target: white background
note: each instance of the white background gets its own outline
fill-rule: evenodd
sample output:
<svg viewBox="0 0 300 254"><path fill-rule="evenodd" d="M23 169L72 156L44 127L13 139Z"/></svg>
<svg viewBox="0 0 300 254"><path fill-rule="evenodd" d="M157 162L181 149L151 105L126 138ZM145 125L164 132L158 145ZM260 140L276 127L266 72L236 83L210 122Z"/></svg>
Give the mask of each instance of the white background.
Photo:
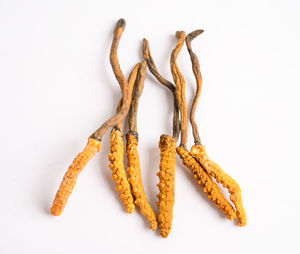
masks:
<svg viewBox="0 0 300 254"><path fill-rule="evenodd" d="M205 253L299 253L299 172L300 58L299 1L186 1L50 1L30 0L24 1L0 0L0 109L1 113L0 136L1 144L0 159L1 171L0 190L1 196L0 253ZM170 80L169 56L176 42L175 30L190 31L200 28L206 31L193 42L193 47L199 58L203 77L203 91L196 114L202 139L211 158L220 164L240 184L248 219L247 227L242 228L227 220L207 199L178 158L176 169L176 187L173 228L167 239L161 239L158 232L152 232L138 211L131 215L125 213L114 187L107 161L109 134L104 137L101 150L82 172L64 212L60 217L52 217L48 212L59 184L71 161L84 148L88 136L105 120L113 114L120 96L120 90L109 64L109 51L115 22L122 17L126 19L127 25L119 46L119 60L126 77L135 63L142 60L141 47L143 36L149 40L152 54L160 72ZM172 116L172 98L168 90L159 85L149 73L139 107L138 124L140 137L139 148L143 179L148 198L156 211L159 153L158 143L161 133L171 134ZM187 82L187 101L190 102L195 90L195 83L187 50L184 46L179 56L178 64ZM189 148L193 142L189 125Z"/></svg>

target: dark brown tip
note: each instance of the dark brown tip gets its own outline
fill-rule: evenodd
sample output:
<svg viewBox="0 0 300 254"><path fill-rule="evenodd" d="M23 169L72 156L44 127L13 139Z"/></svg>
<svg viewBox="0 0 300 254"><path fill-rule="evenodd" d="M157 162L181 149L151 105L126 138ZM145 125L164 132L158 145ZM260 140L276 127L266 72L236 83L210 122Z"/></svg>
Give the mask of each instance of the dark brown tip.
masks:
<svg viewBox="0 0 300 254"><path fill-rule="evenodd" d="M190 33L186 36L186 41L191 41L199 35L203 33L205 31L203 30L200 29L196 30Z"/></svg>
<svg viewBox="0 0 300 254"><path fill-rule="evenodd" d="M160 137L159 145L160 149L163 149L164 150L168 148L170 144L171 142L172 144L173 138L165 134L162 134Z"/></svg>
<svg viewBox="0 0 300 254"><path fill-rule="evenodd" d="M137 132L135 131L129 130L126 135L126 137L130 135L136 138L137 142L138 140L138 136L139 136Z"/></svg>
<svg viewBox="0 0 300 254"><path fill-rule="evenodd" d="M161 140L165 140L169 138L169 136L165 134L162 134L160 137Z"/></svg>
<svg viewBox="0 0 300 254"><path fill-rule="evenodd" d="M186 150L185 144L181 143L180 143L179 147L180 147Z"/></svg>
<svg viewBox="0 0 300 254"><path fill-rule="evenodd" d="M124 30L126 25L126 21L122 18L120 19L119 19L116 25L116 29L121 28Z"/></svg>
<svg viewBox="0 0 300 254"><path fill-rule="evenodd" d="M102 141L102 139L96 136L94 132L90 137L92 139L94 139L100 142Z"/></svg>
<svg viewBox="0 0 300 254"><path fill-rule="evenodd" d="M149 44L147 40L147 39L144 38L143 40L143 44L142 49L144 58L147 59L149 58Z"/></svg>
<svg viewBox="0 0 300 254"><path fill-rule="evenodd" d="M195 145L203 147L201 146L203 146L201 142L202 141L196 141L195 139L194 143Z"/></svg>
<svg viewBox="0 0 300 254"><path fill-rule="evenodd" d="M114 126L111 131L111 132L114 131L120 131L121 132L120 128L118 126Z"/></svg>
<svg viewBox="0 0 300 254"><path fill-rule="evenodd" d="M181 39L179 38L185 37L185 32L183 31L177 31L176 34L175 34L177 39Z"/></svg>

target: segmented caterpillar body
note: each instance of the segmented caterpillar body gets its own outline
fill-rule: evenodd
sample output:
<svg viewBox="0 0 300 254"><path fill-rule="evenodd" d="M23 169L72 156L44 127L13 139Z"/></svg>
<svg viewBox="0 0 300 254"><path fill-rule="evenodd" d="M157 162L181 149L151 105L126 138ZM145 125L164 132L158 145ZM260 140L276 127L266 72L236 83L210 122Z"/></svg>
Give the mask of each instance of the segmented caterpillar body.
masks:
<svg viewBox="0 0 300 254"><path fill-rule="evenodd" d="M206 152L204 147L199 145L194 145L191 149L191 153L195 158L202 166L205 170L211 177L215 178L217 182L222 184L224 188L227 188L230 194L230 200L235 204L237 218L240 226L246 226L247 220L246 213L242 203L241 190L239 186L235 180L223 171L219 165L211 160L208 156Z"/></svg>
<svg viewBox="0 0 300 254"><path fill-rule="evenodd" d="M119 192L119 196L122 201L125 208L126 212L130 213L134 212L135 207L132 194L131 195L131 190L124 167L123 161L124 153L124 143L122 134L120 130L114 128L111 133L110 138L110 153L108 154L108 158L110 162L109 168L111 169L112 174L112 178L115 182L115 189Z"/></svg>
<svg viewBox="0 0 300 254"><path fill-rule="evenodd" d="M158 185L159 189L158 200L158 224L160 231L161 237L166 238L169 234L172 226L173 212L174 201L175 175L176 151L176 144L172 137L164 134L160 137L159 147L161 152L161 156L158 175L159 179L159 183Z"/></svg>
<svg viewBox="0 0 300 254"><path fill-rule="evenodd" d="M234 219L236 215L234 210L227 200L224 198L219 188L218 187L200 165L187 150L182 147L177 147L177 152L183 161L183 164L190 169L193 174L193 176L197 181L198 184L202 186L203 190L208 196L208 197L217 207L219 209L224 213L229 220L233 220Z"/></svg>

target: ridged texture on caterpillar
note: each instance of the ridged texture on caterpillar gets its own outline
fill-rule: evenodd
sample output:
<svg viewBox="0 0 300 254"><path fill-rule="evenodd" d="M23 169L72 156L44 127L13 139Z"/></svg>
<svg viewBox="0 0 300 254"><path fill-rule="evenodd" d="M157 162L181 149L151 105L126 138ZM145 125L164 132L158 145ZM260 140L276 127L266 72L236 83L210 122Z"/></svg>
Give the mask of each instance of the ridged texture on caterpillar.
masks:
<svg viewBox="0 0 300 254"><path fill-rule="evenodd" d="M77 155L73 162L69 167L63 178L63 180L60 185L59 189L56 194L50 213L55 216L61 215L69 197L72 192L77 180L79 174L86 165L94 156L100 149L101 145L100 141L90 138L89 138L86 146L82 152Z"/></svg>
<svg viewBox="0 0 300 254"><path fill-rule="evenodd" d="M159 182L158 187L159 187L158 202L158 225L160 230L160 234L164 239L169 235L172 225L174 198L175 173L176 153L176 144L173 138L167 135L162 135L160 138L159 147L161 152L160 157L160 162L159 171L157 174L159 178Z"/></svg>
<svg viewBox="0 0 300 254"><path fill-rule="evenodd" d="M242 202L241 194L241 190L237 182L222 170L219 165L212 161L210 159L206 153L205 148L199 145L194 145L191 149L191 153L202 166L211 177L215 178L217 182L222 184L226 188L227 188L230 194L230 199L234 204L236 209L236 213L239 224L239 226L245 226L247 222L246 212L245 211Z"/></svg>
<svg viewBox="0 0 300 254"><path fill-rule="evenodd" d="M131 190L124 167L123 161L124 151L124 145L122 133L118 129L113 129L110 136L110 153L108 154L108 158L110 162L109 166L112 172L112 178L115 182L116 185L115 188L119 193L119 196L122 201L127 213L131 213L134 212L135 207L132 195Z"/></svg>
<svg viewBox="0 0 300 254"><path fill-rule="evenodd" d="M208 196L208 197L212 202L216 204L217 208L221 210L226 216L228 219L232 220L234 219L236 215L234 210L227 200L224 198L219 188L218 187L195 159L187 150L182 147L177 147L177 152L183 161L183 164L189 168L192 172L193 173L193 177L197 180L197 183L203 187L203 192L205 192Z"/></svg>
<svg viewBox="0 0 300 254"><path fill-rule="evenodd" d="M137 148L138 144L137 138L129 133L126 136L127 143L126 144L126 151L128 162L128 166L127 171L129 175L128 180L131 186L132 192L135 199L135 204L139 207L142 214L147 220L152 230L156 230L157 226L157 221L156 216L152 208L148 202L147 199L142 182L140 166L139 157Z"/></svg>

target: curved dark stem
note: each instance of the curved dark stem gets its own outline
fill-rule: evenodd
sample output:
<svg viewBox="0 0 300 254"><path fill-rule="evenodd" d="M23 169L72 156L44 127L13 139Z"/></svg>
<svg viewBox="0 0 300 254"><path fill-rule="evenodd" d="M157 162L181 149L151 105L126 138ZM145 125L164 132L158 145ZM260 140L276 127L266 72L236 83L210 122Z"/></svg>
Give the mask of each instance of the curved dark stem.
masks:
<svg viewBox="0 0 300 254"><path fill-rule="evenodd" d="M138 105L139 99L142 93L144 87L144 83L146 71L146 62L142 62L139 68L138 75L135 82L134 89L132 93L132 98L130 108L128 114L128 120L129 132L134 133L137 135L138 131L137 130L137 115Z"/></svg>
<svg viewBox="0 0 300 254"><path fill-rule="evenodd" d="M197 88L195 96L193 100L193 101L190 114L190 121L192 128L193 132L194 142L197 145L202 145L201 142L197 125L194 118L196 109L201 92L202 86L202 78L200 70L200 66L199 63L198 58L194 52L193 52L191 44L191 41L199 35L205 31L199 29L194 31L187 35L185 40L188 51L191 59L193 72L196 80Z"/></svg>
<svg viewBox="0 0 300 254"><path fill-rule="evenodd" d="M155 64L151 55L149 44L147 40L147 39L144 38L143 41L143 55L146 62L150 71L156 78L160 83L168 88L173 92L175 91L175 85L160 75L160 74L157 70L157 68Z"/></svg>
<svg viewBox="0 0 300 254"><path fill-rule="evenodd" d="M176 36L178 40L176 46L173 50L171 56L170 62L171 70L174 82L176 86L175 87L175 93L178 100L178 105L180 113L181 119L181 139L180 146L184 147L185 148L186 147L187 139L187 109L185 95L185 81L176 63L177 57L183 45L185 38L185 32L183 31L176 31Z"/></svg>
<svg viewBox="0 0 300 254"><path fill-rule="evenodd" d="M119 84L122 91L122 105L119 113L115 115L102 124L102 126L95 131L90 137L97 140L101 141L102 138L109 128L119 124L123 121L127 114L130 106L132 93L131 92L128 84L121 70L118 59L117 54L117 50L120 38L125 28L125 19L120 19L115 26L113 39L110 52L110 62L115 76Z"/></svg>
<svg viewBox="0 0 300 254"><path fill-rule="evenodd" d="M164 86L168 88L172 93L174 98L174 103L173 124L173 138L176 142L178 139L180 130L179 111L178 104L178 100L175 93L175 85L160 75L160 74L157 70L157 68L151 55L150 50L149 44L147 40L143 38L143 46L142 51L143 49L143 55L148 67L148 68L158 81L160 83Z"/></svg>
<svg viewBox="0 0 300 254"><path fill-rule="evenodd" d="M129 76L128 81L129 90L133 97L133 89L136 82L136 80L138 77L138 72L140 68L141 63L137 63L132 70ZM116 115L117 114L120 112L122 108L123 99L122 97L119 101L116 111ZM121 121L114 127L117 127L122 133L122 121ZM128 113L129 115L129 112Z"/></svg>

